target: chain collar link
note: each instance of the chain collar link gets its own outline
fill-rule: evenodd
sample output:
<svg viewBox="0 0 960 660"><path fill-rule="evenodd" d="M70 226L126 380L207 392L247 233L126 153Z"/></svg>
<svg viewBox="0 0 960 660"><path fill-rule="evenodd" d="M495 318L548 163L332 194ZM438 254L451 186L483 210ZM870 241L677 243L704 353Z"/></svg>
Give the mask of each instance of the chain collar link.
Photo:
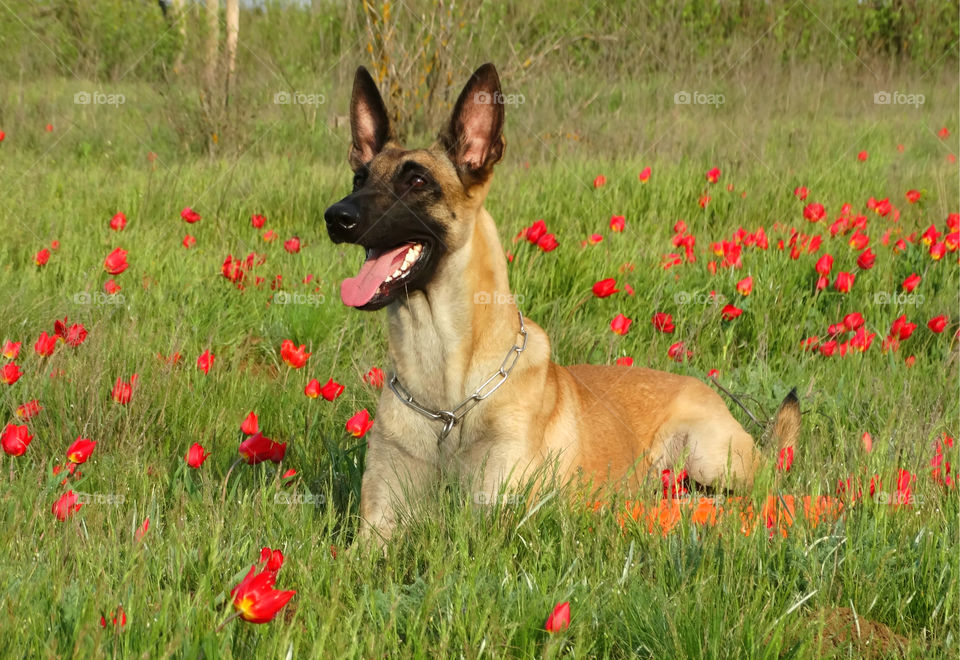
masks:
<svg viewBox="0 0 960 660"><path fill-rule="evenodd" d="M483 400L489 397L504 383L519 359L520 354L526 349L527 335L522 314L518 309L518 314L520 326L519 334L522 338L520 344L511 347L498 369L478 387L476 391L450 410L432 410L421 405L400 382L395 371L391 377L389 383L390 388L401 402L422 415L432 420L443 422L443 426L438 436L438 446L446 438L457 424L462 421L466 414Z"/></svg>

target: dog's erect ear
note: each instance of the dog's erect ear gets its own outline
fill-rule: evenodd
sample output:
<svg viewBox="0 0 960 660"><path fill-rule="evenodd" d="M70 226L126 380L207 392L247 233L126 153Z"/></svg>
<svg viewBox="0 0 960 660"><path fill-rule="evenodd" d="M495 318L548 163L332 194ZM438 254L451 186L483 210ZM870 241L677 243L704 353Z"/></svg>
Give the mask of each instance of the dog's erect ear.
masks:
<svg viewBox="0 0 960 660"><path fill-rule="evenodd" d="M441 132L440 141L462 177L473 182L485 180L491 172L493 165L501 159L504 149L502 131L504 120L503 98L498 74L494 66L488 62L474 72L458 98L448 126Z"/></svg>
<svg viewBox="0 0 960 660"><path fill-rule="evenodd" d="M356 73L352 93L350 112L352 143L349 155L349 162L352 169L356 170L371 160L380 152L391 137L391 128L385 105L374 81L366 68L360 66Z"/></svg>

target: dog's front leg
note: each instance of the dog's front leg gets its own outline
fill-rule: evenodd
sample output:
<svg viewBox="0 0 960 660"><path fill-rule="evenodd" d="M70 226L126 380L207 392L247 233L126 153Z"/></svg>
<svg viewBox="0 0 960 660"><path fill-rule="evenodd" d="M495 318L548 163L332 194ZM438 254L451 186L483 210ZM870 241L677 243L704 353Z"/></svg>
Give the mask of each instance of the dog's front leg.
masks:
<svg viewBox="0 0 960 660"><path fill-rule="evenodd" d="M377 433L375 427L371 431L366 456L366 463L361 488L360 514L361 518L357 539L362 543L375 543L382 548L393 533L397 523L398 512L401 507L415 505L421 494L436 474L436 468L432 461L414 454L395 440Z"/></svg>

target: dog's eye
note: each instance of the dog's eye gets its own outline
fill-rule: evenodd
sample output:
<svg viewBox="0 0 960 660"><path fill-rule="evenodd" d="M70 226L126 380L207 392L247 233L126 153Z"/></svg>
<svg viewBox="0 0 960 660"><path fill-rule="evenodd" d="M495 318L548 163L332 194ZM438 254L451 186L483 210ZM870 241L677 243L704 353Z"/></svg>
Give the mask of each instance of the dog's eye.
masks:
<svg viewBox="0 0 960 660"><path fill-rule="evenodd" d="M366 179L366 175L363 171L359 171L355 173L353 180L353 190L355 191L362 187Z"/></svg>
<svg viewBox="0 0 960 660"><path fill-rule="evenodd" d="M419 175L413 175L410 179L410 186L413 188L421 188L425 186L427 182L425 178Z"/></svg>

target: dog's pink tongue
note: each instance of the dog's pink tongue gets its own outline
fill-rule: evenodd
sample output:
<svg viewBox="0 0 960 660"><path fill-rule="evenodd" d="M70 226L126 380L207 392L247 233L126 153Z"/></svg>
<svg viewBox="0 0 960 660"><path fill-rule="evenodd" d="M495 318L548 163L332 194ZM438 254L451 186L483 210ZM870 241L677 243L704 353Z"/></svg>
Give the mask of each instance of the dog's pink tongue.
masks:
<svg viewBox="0 0 960 660"><path fill-rule="evenodd" d="M377 292L385 280L402 262L411 245L406 244L399 247L380 253L374 252L363 264L357 276L343 280L341 287L341 300L347 306L360 307L367 304Z"/></svg>

